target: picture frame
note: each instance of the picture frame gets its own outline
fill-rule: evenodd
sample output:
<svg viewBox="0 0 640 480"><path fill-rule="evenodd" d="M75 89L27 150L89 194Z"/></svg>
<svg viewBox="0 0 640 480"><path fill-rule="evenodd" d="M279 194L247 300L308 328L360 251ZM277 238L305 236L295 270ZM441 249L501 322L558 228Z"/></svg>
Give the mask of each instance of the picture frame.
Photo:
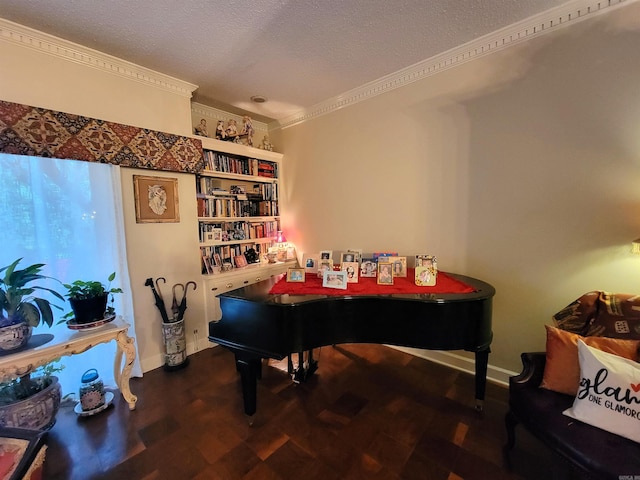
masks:
<svg viewBox="0 0 640 480"><path fill-rule="evenodd" d="M318 278L323 278L324 272L331 271L333 271L333 263L331 259L327 260L320 260L317 265L318 265L317 274Z"/></svg>
<svg viewBox="0 0 640 480"><path fill-rule="evenodd" d="M213 242L214 240L214 236L213 232L209 231L207 232L205 232L205 242Z"/></svg>
<svg viewBox="0 0 640 480"><path fill-rule="evenodd" d="M323 271L323 287L329 288L342 289L347 289L347 271L331 271Z"/></svg>
<svg viewBox="0 0 640 480"><path fill-rule="evenodd" d="M319 256L320 254L320 260L327 260L332 259L332 255L333 251L331 250L321 250Z"/></svg>
<svg viewBox="0 0 640 480"><path fill-rule="evenodd" d="M359 264L356 260L352 262L343 262L341 265L341 269L347 273L347 283L358 283L359 273Z"/></svg>
<svg viewBox="0 0 640 480"><path fill-rule="evenodd" d="M341 264L357 262L357 252L350 252L348 251L341 254Z"/></svg>
<svg viewBox="0 0 640 480"><path fill-rule="evenodd" d="M238 256L234 256L234 260L235 264L236 267L239 268L247 266L247 262L245 256L243 255L236 255Z"/></svg>
<svg viewBox="0 0 640 480"><path fill-rule="evenodd" d="M375 258L362 258L360 265L360 277L366 277L375 278L377 275L377 266L378 264Z"/></svg>
<svg viewBox="0 0 640 480"><path fill-rule="evenodd" d="M437 282L437 261L435 256L431 255L416 255L415 278L415 284L418 286L435 286Z"/></svg>
<svg viewBox="0 0 640 480"><path fill-rule="evenodd" d="M213 257L214 266L220 267L222 266L222 262L221 257L219 253L215 253L214 252Z"/></svg>
<svg viewBox="0 0 640 480"><path fill-rule="evenodd" d="M346 250L349 253L353 253L357 255L354 261L359 262L361 261L363 254L363 249L359 248L351 248Z"/></svg>
<svg viewBox="0 0 640 480"><path fill-rule="evenodd" d="M394 278L405 277L407 276L407 260L405 256L391 256L384 259L393 265L393 274Z"/></svg>
<svg viewBox="0 0 640 480"><path fill-rule="evenodd" d="M304 266L306 272L311 273L317 273L319 266L319 254L304 254L303 257L303 261L302 265Z"/></svg>
<svg viewBox="0 0 640 480"><path fill-rule="evenodd" d="M136 223L176 223L180 222L179 213L178 188L178 178L135 175L133 176L136 219Z"/></svg>
<svg viewBox="0 0 640 480"><path fill-rule="evenodd" d="M304 268L289 268L287 271L287 282L305 282L306 278L305 277L306 272Z"/></svg>
<svg viewBox="0 0 640 480"><path fill-rule="evenodd" d="M382 285L394 285L393 271L392 264L388 262L379 262L377 265L377 284Z"/></svg>
<svg viewBox="0 0 640 480"><path fill-rule="evenodd" d="M211 231L212 235L212 241L214 241L218 242L222 241L222 228L217 227L213 227Z"/></svg>

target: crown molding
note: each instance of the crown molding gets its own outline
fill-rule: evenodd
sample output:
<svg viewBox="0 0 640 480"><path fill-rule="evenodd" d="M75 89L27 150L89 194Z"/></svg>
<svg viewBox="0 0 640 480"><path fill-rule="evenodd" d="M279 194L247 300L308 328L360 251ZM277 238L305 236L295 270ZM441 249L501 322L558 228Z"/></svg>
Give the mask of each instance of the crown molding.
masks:
<svg viewBox="0 0 640 480"><path fill-rule="evenodd" d="M18 45L36 50L41 53L61 58L65 60L106 72L190 98L198 86L115 57L15 23L4 19L0 18L0 40L13 43Z"/></svg>
<svg viewBox="0 0 640 480"><path fill-rule="evenodd" d="M270 128L287 128L377 96L426 78L476 59L499 51L566 26L603 13L611 11L615 8L633 3L639 0L574 0L481 37L415 64L307 108L269 124Z"/></svg>

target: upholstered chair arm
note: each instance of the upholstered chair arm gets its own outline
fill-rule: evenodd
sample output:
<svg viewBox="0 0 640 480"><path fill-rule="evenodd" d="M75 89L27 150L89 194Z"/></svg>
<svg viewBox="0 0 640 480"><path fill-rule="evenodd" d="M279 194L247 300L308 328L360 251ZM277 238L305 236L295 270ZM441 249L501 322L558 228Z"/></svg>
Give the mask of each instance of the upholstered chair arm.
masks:
<svg viewBox="0 0 640 480"><path fill-rule="evenodd" d="M522 372L518 375L510 378L510 388L527 388L540 386L543 376L546 359L546 352L526 352L521 354L521 358L523 366Z"/></svg>

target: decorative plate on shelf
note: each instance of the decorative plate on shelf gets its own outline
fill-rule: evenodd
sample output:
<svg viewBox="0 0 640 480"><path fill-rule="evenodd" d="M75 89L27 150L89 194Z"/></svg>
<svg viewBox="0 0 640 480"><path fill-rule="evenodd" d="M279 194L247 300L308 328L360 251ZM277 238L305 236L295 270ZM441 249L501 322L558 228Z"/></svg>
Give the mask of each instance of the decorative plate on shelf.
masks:
<svg viewBox="0 0 640 480"><path fill-rule="evenodd" d="M101 327L115 319L116 315L115 314L104 317L103 319L92 322L84 323L76 323L75 319L71 319L66 322L68 328L74 330L79 330L84 331L96 329Z"/></svg>
<svg viewBox="0 0 640 480"><path fill-rule="evenodd" d="M91 416L96 414L104 410L109 407L114 398L114 393L108 390L105 394L105 403L97 408L90 410L83 410L80 402L77 403L74 408L74 412L79 416L83 417L84 416Z"/></svg>

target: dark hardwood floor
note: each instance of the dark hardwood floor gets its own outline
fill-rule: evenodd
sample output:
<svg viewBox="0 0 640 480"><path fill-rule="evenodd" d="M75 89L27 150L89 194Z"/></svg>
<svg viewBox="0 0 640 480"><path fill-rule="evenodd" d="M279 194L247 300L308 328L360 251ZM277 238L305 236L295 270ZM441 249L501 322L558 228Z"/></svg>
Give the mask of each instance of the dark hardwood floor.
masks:
<svg viewBox="0 0 640 480"><path fill-rule="evenodd" d="M483 414L474 411L473 376L379 345L350 344L318 350L319 370L305 384L293 384L286 372L286 362L265 362L258 390L258 411L251 426L241 409L241 393L233 355L221 347L204 350L192 355L188 367L169 373L160 368L131 381L131 391L139 397L136 410L130 411L118 392L111 407L96 416L78 418L73 411L73 405L63 405L48 436L44 480L100 480L275 479L385 479L482 480L566 478L562 462L520 428L512 456L512 472L505 468L501 451L505 438L506 389L489 383Z"/></svg>

